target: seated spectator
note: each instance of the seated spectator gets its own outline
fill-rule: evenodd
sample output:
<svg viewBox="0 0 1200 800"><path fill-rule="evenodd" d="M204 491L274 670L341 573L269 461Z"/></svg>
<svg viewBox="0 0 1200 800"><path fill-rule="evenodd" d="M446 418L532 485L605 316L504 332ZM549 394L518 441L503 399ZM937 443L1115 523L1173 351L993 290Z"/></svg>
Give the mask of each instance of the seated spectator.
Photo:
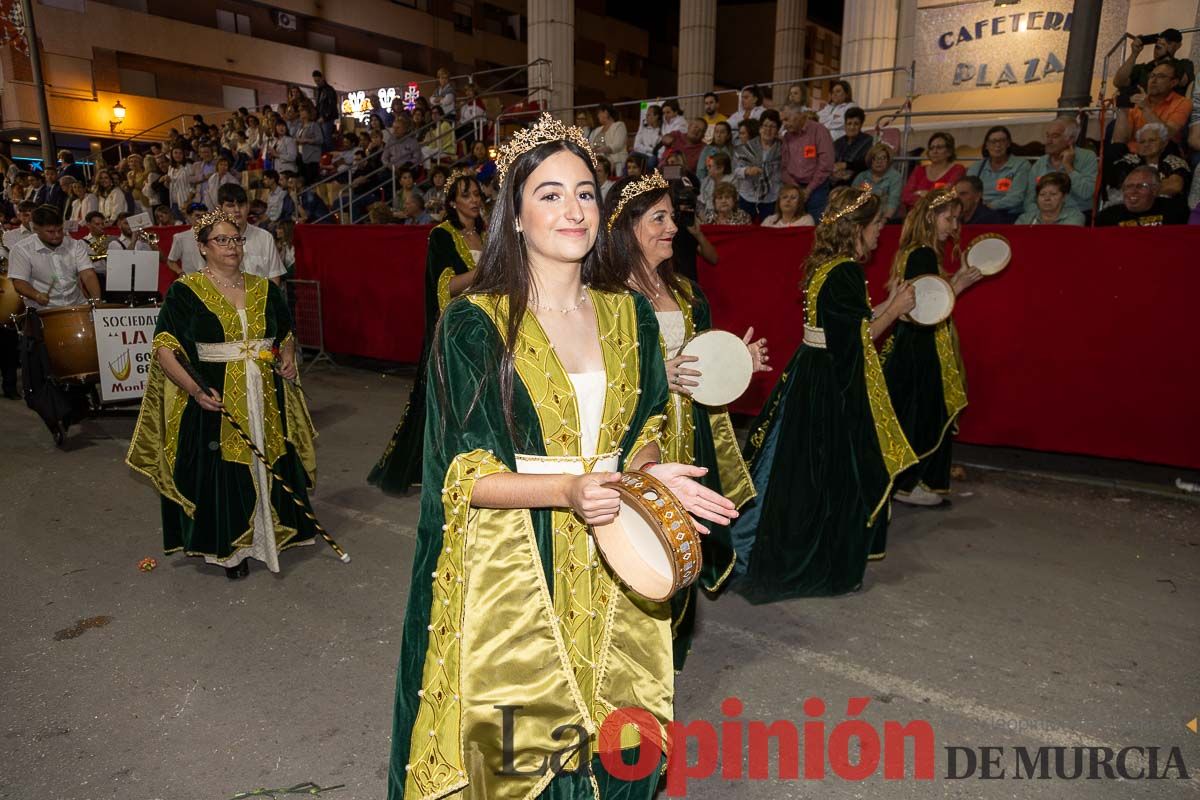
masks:
<svg viewBox="0 0 1200 800"><path fill-rule="evenodd" d="M405 203L410 196L416 196L421 198L423 208L423 193L416 187L414 173L411 168L402 168L397 174L398 188L393 203L393 207L397 209L403 209Z"/></svg>
<svg viewBox="0 0 1200 800"><path fill-rule="evenodd" d="M728 120L731 130L736 130L743 120L757 120L766 109L763 105L763 92L758 86L749 86L742 90L740 97L740 107Z"/></svg>
<svg viewBox="0 0 1200 800"><path fill-rule="evenodd" d="M1112 137L1113 144L1125 144L1131 153L1139 151L1135 135L1142 126L1152 123L1161 123L1167 128L1169 140L1181 145L1192 110L1192 103L1187 99L1173 91L1179 82L1179 67L1174 61L1168 61L1157 65L1148 76L1146 92L1134 94L1130 99L1132 106L1127 108L1118 105Z"/></svg>
<svg viewBox="0 0 1200 800"><path fill-rule="evenodd" d="M986 225L1009 224L1009 220L998 212L986 207L983 201L984 187L981 180L976 176L968 176L964 175L954 182L956 193L962 205L962 211L960 217L960 225Z"/></svg>
<svg viewBox="0 0 1200 800"><path fill-rule="evenodd" d="M392 127L393 137L391 142L385 146L381 156L382 163L395 169L402 167L416 167L422 160L421 146L416 137L412 132L412 121L407 115L400 115L395 120Z"/></svg>
<svg viewBox="0 0 1200 800"><path fill-rule="evenodd" d="M1189 59L1178 59L1174 57L1182 45L1182 34L1178 29L1170 28L1162 32L1155 43L1150 61L1138 64L1137 60L1146 44L1138 37L1133 38L1130 44L1130 53L1127 59L1118 69L1113 78L1114 87L1130 92L1147 89L1149 74L1161 63L1174 63L1178 68L1179 84L1174 88L1175 92L1186 97L1188 87L1194 80L1194 65Z"/></svg>
<svg viewBox="0 0 1200 800"><path fill-rule="evenodd" d="M788 87L785 104L791 104L800 106L806 113L808 110L808 99L807 90L804 84L800 83L795 83Z"/></svg>
<svg viewBox="0 0 1200 800"><path fill-rule="evenodd" d="M844 113L844 136L834 139L834 161L833 170L829 186L834 187L851 184L855 176L867 169L867 154L873 145L873 137L862 133L862 127L865 121L865 112L857 106L852 106Z"/></svg>
<svg viewBox="0 0 1200 800"><path fill-rule="evenodd" d="M1178 155L1178 148L1166 139L1167 129L1161 123L1148 123L1137 131L1138 152L1127 152L1111 161L1107 182L1117 193L1124 184L1124 179L1131 170L1139 166L1149 166L1155 168L1159 175L1161 184L1159 194L1164 197L1182 200L1187 196L1191 174L1186 161ZM1111 198L1113 202L1119 202L1119 195L1114 194ZM1114 150L1121 151L1120 145L1114 145Z"/></svg>
<svg viewBox="0 0 1200 800"><path fill-rule="evenodd" d="M706 124L706 129L704 140L706 144L711 144L715 133L715 127L718 123L725 122L728 118L719 111L719 99L715 93L709 92L703 96L703 113L702 118Z"/></svg>
<svg viewBox="0 0 1200 800"><path fill-rule="evenodd" d="M455 154L455 146L453 128L450 122L445 119L441 106L436 105L431 108L431 122L422 141L422 155L428 169L434 163L452 160Z"/></svg>
<svg viewBox="0 0 1200 800"><path fill-rule="evenodd" d="M797 186L802 190L805 210L815 218L819 218L827 203L829 191L829 181L834 165L834 145L829 133L820 123L812 120L801 105L789 104L784 107L785 130L782 142L782 159L783 181Z"/></svg>
<svg viewBox="0 0 1200 800"><path fill-rule="evenodd" d="M754 219L759 220L770 214L778 198L778 192L783 182L782 159L782 150L778 134L780 127L780 116L774 109L768 109L759 118L759 136L748 143L735 147L734 180L739 198L739 207Z"/></svg>
<svg viewBox="0 0 1200 800"><path fill-rule="evenodd" d="M281 179L279 173L274 170L265 170L262 176L263 186L266 192L266 210L263 221L262 226L273 232L281 222L294 220L295 214L295 205L287 190L280 185Z"/></svg>
<svg viewBox="0 0 1200 800"><path fill-rule="evenodd" d="M1152 226L1185 224L1189 218L1185 203L1159 196L1161 183L1158 172L1154 167L1138 166L1128 173L1122 185L1122 202L1105 208L1097 214L1096 224L1100 226Z"/></svg>
<svg viewBox="0 0 1200 800"><path fill-rule="evenodd" d="M458 127L455 135L462 137L467 147L472 147L475 141L484 138L487 119L483 102L476 97L476 89L472 83L468 83L464 90L464 101L458 112Z"/></svg>
<svg viewBox="0 0 1200 800"><path fill-rule="evenodd" d="M717 153L724 153L732 163L733 155L732 132L728 122L722 121L715 124L712 128L712 135L711 140L702 151L697 165L696 172L698 178L701 182L707 177L708 165L710 159Z"/></svg>
<svg viewBox="0 0 1200 800"><path fill-rule="evenodd" d="M401 220L386 202L378 201L369 206L367 213L367 223L372 225L391 224L401 223Z"/></svg>
<svg viewBox="0 0 1200 800"><path fill-rule="evenodd" d="M612 164L607 157L601 156L596 156L597 175L600 181L600 190L602 202L606 202L608 193L615 183Z"/></svg>
<svg viewBox="0 0 1200 800"><path fill-rule="evenodd" d="M1012 143L1010 131L1004 126L993 126L985 133L983 158L968 170L968 174L979 177L983 185L983 202L989 208L1005 217L1008 222L1012 222L1023 212L1029 184L1030 164L1026 159L1012 156L1011 151Z"/></svg>
<svg viewBox="0 0 1200 800"><path fill-rule="evenodd" d="M65 221L71 231L83 226L88 215L99 210L99 197L87 187L83 182L75 181L71 185L71 195L68 203Z"/></svg>
<svg viewBox="0 0 1200 800"><path fill-rule="evenodd" d="M679 154L683 157L684 165L689 172L696 173L698 169L699 161L701 154L706 147L703 140L706 124L702 118L696 118L689 122L686 134L681 136L677 134L673 136L673 143L664 150L663 155L664 159L668 159L673 154Z"/></svg>
<svg viewBox="0 0 1200 800"><path fill-rule="evenodd" d="M306 184L302 176L295 172L284 174L293 204L296 209L297 222L331 224L335 221L326 203L313 190L305 188Z"/></svg>
<svg viewBox="0 0 1200 800"><path fill-rule="evenodd" d="M1024 206L1024 212L1038 211L1037 184L1042 176L1052 172L1061 172L1070 178L1070 192L1066 200L1066 207L1081 212L1087 220L1090 216L1098 171L1098 159L1095 153L1085 148L1076 146L1079 129L1078 123L1070 117L1060 117L1048 124L1044 134L1045 154L1034 162L1031 168Z"/></svg>
<svg viewBox="0 0 1200 800"><path fill-rule="evenodd" d="M496 173L497 166L491 157L486 143L482 140L478 140L472 145L471 156L467 163L469 167L475 171L477 180L481 183L489 182Z"/></svg>
<svg viewBox="0 0 1200 800"><path fill-rule="evenodd" d="M720 184L733 182L732 169L732 162L730 156L724 152L718 152L709 158L709 168L705 177L701 182L697 200L697 213L702 215L714 208L714 194L716 186Z"/></svg>
<svg viewBox="0 0 1200 800"><path fill-rule="evenodd" d="M640 153L647 158L647 164L651 169L657 161L657 153L662 137L662 116L661 107L657 105L651 105L646 108L645 118L635 137L632 152Z"/></svg>
<svg viewBox="0 0 1200 800"><path fill-rule="evenodd" d="M403 224L416 225L432 224L432 219L425 210L421 196L416 194L411 194L406 197L400 214L399 215Z"/></svg>
<svg viewBox="0 0 1200 800"><path fill-rule="evenodd" d="M438 166L431 171L430 176L431 187L424 192L424 203L426 211L435 223L441 222L446 216L446 201L447 189L446 185L449 175L448 169L443 166Z"/></svg>
<svg viewBox="0 0 1200 800"><path fill-rule="evenodd" d="M589 132L589 138L594 154L607 156L620 170L625 163L628 156L627 143L627 130L615 107L605 102L597 108L598 124Z"/></svg>
<svg viewBox="0 0 1200 800"><path fill-rule="evenodd" d="M173 226L178 224L173 213L168 205L165 204L154 207L153 213L155 226L164 227Z"/></svg>
<svg viewBox="0 0 1200 800"><path fill-rule="evenodd" d="M847 112L853 105L851 88L849 83L844 80L838 80L831 83L829 102L823 105L818 112L818 120L829 132L833 140L837 140L845 135L845 116Z"/></svg>
<svg viewBox="0 0 1200 800"><path fill-rule="evenodd" d="M1066 199L1070 195L1071 181L1065 173L1047 173L1039 182L1037 190L1037 210L1024 212L1016 219L1016 224L1027 225L1070 225L1081 226L1085 225L1083 214L1077 210L1066 207Z"/></svg>
<svg viewBox="0 0 1200 800"><path fill-rule="evenodd" d="M816 224L812 216L803 212L801 208L801 199L802 193L798 187L791 184L783 186L780 190L775 213L765 218L762 223L762 227L781 227L812 226Z"/></svg>
<svg viewBox="0 0 1200 800"><path fill-rule="evenodd" d="M210 208L215 208L218 204L216 199L220 186L228 184L240 184L240 178L230 170L231 165L229 157L222 156L216 159L216 170L209 178L205 187L204 198L203 202Z"/></svg>
<svg viewBox="0 0 1200 800"><path fill-rule="evenodd" d="M900 175L896 170L892 169L893 155L891 147L882 141L869 148L866 160L869 168L858 173L852 181L853 185L863 188L868 188L882 200L883 215L885 220L891 220L900 208L902 183Z"/></svg>
<svg viewBox="0 0 1200 800"><path fill-rule="evenodd" d="M591 131L594 126L594 119L589 109L578 109L575 115L575 126L579 128L585 137L589 136Z"/></svg>
<svg viewBox="0 0 1200 800"><path fill-rule="evenodd" d="M679 102L673 99L669 99L662 104L662 142L664 147L672 146L677 137L681 137L687 133L688 123L682 112Z"/></svg>
<svg viewBox="0 0 1200 800"><path fill-rule="evenodd" d="M264 161L267 168L275 169L279 173L290 171L298 171L298 151L296 141L289 132L287 122L280 121L275 124L273 137L268 140L266 148Z"/></svg>
<svg viewBox="0 0 1200 800"><path fill-rule="evenodd" d="M1188 195L1187 202L1187 206L1194 211L1198 207L1200 207L1200 165L1197 165L1196 169L1193 173L1191 183L1191 188Z"/></svg>
<svg viewBox="0 0 1200 800"><path fill-rule="evenodd" d="M451 80L449 71L445 68L439 68L436 73L437 85L431 97L433 108L440 108L445 119L449 121L454 121L457 106L454 86Z"/></svg>
<svg viewBox="0 0 1200 800"><path fill-rule="evenodd" d="M99 211L104 217L106 225L115 225L117 216L121 213L130 211L128 200L125 194L121 189L111 171L102 168L97 174L95 191L99 200Z"/></svg>
<svg viewBox="0 0 1200 800"><path fill-rule="evenodd" d="M625 177L639 178L647 173L645 156L637 152L629 154L625 161Z"/></svg>
<svg viewBox="0 0 1200 800"><path fill-rule="evenodd" d="M749 119L738 122L737 129L737 140L733 147L735 148L740 145L747 144L758 136L759 125L757 119Z"/></svg>
<svg viewBox="0 0 1200 800"><path fill-rule="evenodd" d="M928 139L926 151L930 163L917 165L912 171L902 193L902 203L907 208L911 208L919 198L931 190L954 185L966 172L965 168L956 162L955 140L952 135L946 132L935 132Z"/></svg>
<svg viewBox="0 0 1200 800"><path fill-rule="evenodd" d="M256 158L260 152L264 144L264 138L262 129L259 118L252 114L246 117L246 126L244 134L246 144L249 146L253 154L252 158Z"/></svg>
<svg viewBox="0 0 1200 800"><path fill-rule="evenodd" d="M705 224L730 225L749 225L753 223L749 214L738 206L739 197L738 191L732 183L721 183L716 186L713 197L713 207L699 220Z"/></svg>

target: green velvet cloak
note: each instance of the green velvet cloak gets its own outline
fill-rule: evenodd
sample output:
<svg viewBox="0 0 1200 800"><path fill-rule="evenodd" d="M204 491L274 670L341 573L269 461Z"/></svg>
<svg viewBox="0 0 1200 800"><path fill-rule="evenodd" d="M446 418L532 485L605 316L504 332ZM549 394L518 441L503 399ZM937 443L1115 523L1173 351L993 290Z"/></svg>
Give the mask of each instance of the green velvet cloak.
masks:
<svg viewBox="0 0 1200 800"><path fill-rule="evenodd" d="M425 280L425 332L414 384L400 422L380 459L370 472L368 482L391 494L402 494L421 479L425 413L425 394L429 354L437 321L449 300L447 283L449 279L475 269L474 260L460 231L446 220L431 230L428 241Z"/></svg>
<svg viewBox="0 0 1200 800"><path fill-rule="evenodd" d="M750 563L735 588L754 604L804 596L837 595L860 587L868 558L885 553L888 516L886 505L894 475L916 460L899 429L884 386L878 358L868 331L871 312L861 265L845 260L824 265L811 274L806 290L806 324L824 330L825 349L802 344L791 359L755 423L744 452L758 493L733 526L733 547Z"/></svg>
<svg viewBox="0 0 1200 800"><path fill-rule="evenodd" d="M949 491L952 442L958 416L966 406L965 377L952 317L935 326L923 326L904 321L898 322L889 343L884 347L884 372L896 416L921 461L896 477L896 489L908 492L920 484L931 491L942 493ZM931 247L918 247L908 252L905 259L904 279L911 280L922 275L942 275L937 253Z"/></svg>

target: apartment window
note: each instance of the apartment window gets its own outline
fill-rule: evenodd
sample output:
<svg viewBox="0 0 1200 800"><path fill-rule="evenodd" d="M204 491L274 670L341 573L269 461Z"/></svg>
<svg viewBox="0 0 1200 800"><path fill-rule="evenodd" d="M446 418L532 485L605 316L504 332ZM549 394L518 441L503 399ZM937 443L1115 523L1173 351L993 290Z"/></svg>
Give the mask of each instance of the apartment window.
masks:
<svg viewBox="0 0 1200 800"><path fill-rule="evenodd" d="M151 72L133 69L119 68L118 72L120 88L122 93L149 97L158 97L156 76Z"/></svg>
<svg viewBox="0 0 1200 800"><path fill-rule="evenodd" d="M336 38L333 36L309 31L306 35L308 47L311 49L330 54L336 54Z"/></svg>
<svg viewBox="0 0 1200 800"><path fill-rule="evenodd" d="M471 4L462 2L454 2L452 14L454 27L456 31L464 33L473 33L473 18Z"/></svg>
<svg viewBox="0 0 1200 800"><path fill-rule="evenodd" d="M257 107L257 95L255 90L243 87L222 85L223 107L227 109L234 109L242 107L253 108Z"/></svg>
<svg viewBox="0 0 1200 800"><path fill-rule="evenodd" d="M251 35L250 19L247 15L221 10L216 10L217 26L219 29L227 32L245 35Z"/></svg>
<svg viewBox="0 0 1200 800"><path fill-rule="evenodd" d="M378 50L378 60L380 64L400 69L404 69L404 61L402 52L380 47Z"/></svg>

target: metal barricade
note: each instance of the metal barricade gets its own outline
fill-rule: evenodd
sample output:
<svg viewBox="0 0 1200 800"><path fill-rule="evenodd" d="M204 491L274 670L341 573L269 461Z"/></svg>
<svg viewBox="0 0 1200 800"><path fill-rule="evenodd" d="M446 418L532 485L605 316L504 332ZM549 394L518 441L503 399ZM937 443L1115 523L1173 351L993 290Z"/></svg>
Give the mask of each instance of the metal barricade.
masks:
<svg viewBox="0 0 1200 800"><path fill-rule="evenodd" d="M292 279L287 281L288 291L288 299L292 312L297 349L297 367L304 365L304 349L317 351L308 366L314 366L323 360L336 367L336 363L324 348L323 324L320 281Z"/></svg>

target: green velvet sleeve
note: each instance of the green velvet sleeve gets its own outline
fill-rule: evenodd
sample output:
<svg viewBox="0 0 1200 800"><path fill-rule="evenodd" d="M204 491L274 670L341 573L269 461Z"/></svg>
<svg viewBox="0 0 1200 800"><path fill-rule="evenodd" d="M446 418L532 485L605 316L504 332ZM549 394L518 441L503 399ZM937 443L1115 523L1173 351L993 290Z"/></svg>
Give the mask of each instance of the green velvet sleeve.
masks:
<svg viewBox="0 0 1200 800"><path fill-rule="evenodd" d="M922 275L940 275L936 252L931 247L919 247L910 252L905 266L905 280L911 280Z"/></svg>
<svg viewBox="0 0 1200 800"><path fill-rule="evenodd" d="M692 314L694 333L698 334L712 328L711 305L697 283L692 282L690 287L692 292Z"/></svg>
<svg viewBox="0 0 1200 800"><path fill-rule="evenodd" d="M268 333L277 345L284 341L294 330L294 324L283 290L272 282L269 282L266 309Z"/></svg>

